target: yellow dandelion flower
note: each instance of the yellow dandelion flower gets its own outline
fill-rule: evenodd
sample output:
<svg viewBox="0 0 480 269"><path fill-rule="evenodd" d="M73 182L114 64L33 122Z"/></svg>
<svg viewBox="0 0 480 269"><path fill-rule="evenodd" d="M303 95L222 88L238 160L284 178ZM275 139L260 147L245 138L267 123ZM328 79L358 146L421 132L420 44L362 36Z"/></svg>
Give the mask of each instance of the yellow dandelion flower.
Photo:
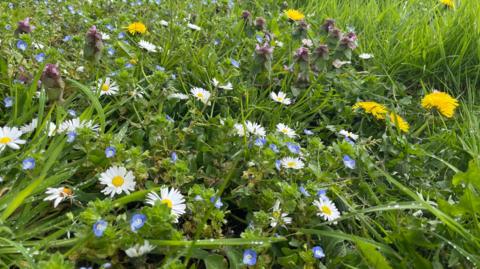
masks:
<svg viewBox="0 0 480 269"><path fill-rule="evenodd" d="M366 112L374 116L375 118L380 119L385 119L385 115L387 111L386 107L376 102L370 101L360 101L362 102L358 102L351 108L356 109L362 108Z"/></svg>
<svg viewBox="0 0 480 269"><path fill-rule="evenodd" d="M144 34L147 30L147 28L143 23L139 22L133 22L135 23L131 23L127 28L128 32L133 35L137 34L135 33Z"/></svg>
<svg viewBox="0 0 480 269"><path fill-rule="evenodd" d="M291 20L296 21L303 20L305 16L303 13L297 10L293 9L284 10L287 17Z"/></svg>
<svg viewBox="0 0 480 269"><path fill-rule="evenodd" d="M398 128L402 131L406 133L408 133L410 127L408 123L400 116L392 112L389 115L390 123Z"/></svg>
<svg viewBox="0 0 480 269"><path fill-rule="evenodd" d="M440 0L440 3L444 5L449 8L453 8L451 9L455 8L455 0Z"/></svg>
<svg viewBox="0 0 480 269"><path fill-rule="evenodd" d="M457 100L447 93L443 92L435 91L427 95L422 99L421 103L422 107L426 109L430 109L434 108L438 110L442 115L448 118L452 118L456 108L459 105Z"/></svg>

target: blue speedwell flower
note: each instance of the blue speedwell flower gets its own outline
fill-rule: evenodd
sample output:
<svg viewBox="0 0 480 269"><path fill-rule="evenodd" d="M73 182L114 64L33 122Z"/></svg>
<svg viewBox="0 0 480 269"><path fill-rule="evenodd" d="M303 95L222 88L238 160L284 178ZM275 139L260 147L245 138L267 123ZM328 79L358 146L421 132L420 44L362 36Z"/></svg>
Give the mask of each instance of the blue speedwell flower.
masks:
<svg viewBox="0 0 480 269"><path fill-rule="evenodd" d="M316 246L312 248L314 258L319 259L324 258L325 256L324 252L322 248L323 247L317 246Z"/></svg>
<svg viewBox="0 0 480 269"><path fill-rule="evenodd" d="M46 56L45 53L42 52L42 53L37 54L35 57L35 58L37 62L42 63L45 59Z"/></svg>
<svg viewBox="0 0 480 269"><path fill-rule="evenodd" d="M299 190L304 196L309 197L310 197L310 195L307 190L306 190L304 186L300 186L299 189Z"/></svg>
<svg viewBox="0 0 480 269"><path fill-rule="evenodd" d="M286 144L288 149L291 153L298 154L300 153L300 149L301 149L299 145L293 143L287 142Z"/></svg>
<svg viewBox="0 0 480 269"><path fill-rule="evenodd" d="M8 108L13 106L13 98L11 97L5 97L4 102L5 107Z"/></svg>
<svg viewBox="0 0 480 269"><path fill-rule="evenodd" d="M31 170L35 168L35 159L31 157L24 159L22 163L22 166L23 170Z"/></svg>
<svg viewBox="0 0 480 269"><path fill-rule="evenodd" d="M218 197L218 199L214 196L210 198L210 201L215 204L213 205L218 209L220 209L223 205L223 204L220 197Z"/></svg>
<svg viewBox="0 0 480 269"><path fill-rule="evenodd" d="M69 35L68 35L64 37L63 40L65 42L67 42L71 40L73 38Z"/></svg>
<svg viewBox="0 0 480 269"><path fill-rule="evenodd" d="M278 153L279 152L278 147L274 144L270 144L269 147L274 153Z"/></svg>
<svg viewBox="0 0 480 269"><path fill-rule="evenodd" d="M171 162L174 163L178 160L178 157L176 152L172 152L171 155Z"/></svg>
<svg viewBox="0 0 480 269"><path fill-rule="evenodd" d="M256 146L263 147L266 143L267 142L265 138L257 138L254 143Z"/></svg>
<svg viewBox="0 0 480 269"><path fill-rule="evenodd" d="M234 59L232 58L230 58L230 61L233 66L237 68L241 67L240 66L240 63Z"/></svg>
<svg viewBox="0 0 480 269"><path fill-rule="evenodd" d="M68 131L67 138L67 142L70 143L74 142L77 136L77 133L74 131L70 131L69 133Z"/></svg>
<svg viewBox="0 0 480 269"><path fill-rule="evenodd" d="M20 50L24 51L26 50L28 46L26 42L22 40L19 40L17 43L17 48Z"/></svg>
<svg viewBox="0 0 480 269"><path fill-rule="evenodd" d="M257 254L254 250L250 249L248 249L244 251L243 256L243 262L245 265L252 266L256 264L257 258Z"/></svg>
<svg viewBox="0 0 480 269"><path fill-rule="evenodd" d="M311 131L307 129L304 129L304 133L307 135L312 135L315 134Z"/></svg>
<svg viewBox="0 0 480 269"><path fill-rule="evenodd" d="M113 56L115 53L115 49L111 47L110 46L107 50L107 51L110 56Z"/></svg>
<svg viewBox="0 0 480 269"><path fill-rule="evenodd" d="M69 116L74 117L76 117L77 114L75 110L71 109L70 109L66 112L68 112Z"/></svg>
<svg viewBox="0 0 480 269"><path fill-rule="evenodd" d="M145 223L147 218L146 217L144 214L134 214L131 219L130 222L130 226L132 231L135 232L139 229L144 226Z"/></svg>
<svg viewBox="0 0 480 269"><path fill-rule="evenodd" d="M106 148L105 151L105 155L107 158L111 158L115 156L116 155L116 151L115 147L110 146Z"/></svg>
<svg viewBox="0 0 480 269"><path fill-rule="evenodd" d="M356 164L355 160L350 157L351 156L345 155L343 157L343 161L345 166L350 169L354 169L356 165Z"/></svg>
<svg viewBox="0 0 480 269"><path fill-rule="evenodd" d="M98 220L97 222L93 224L93 231L96 237L101 237L106 229L108 224L105 220Z"/></svg>
<svg viewBox="0 0 480 269"><path fill-rule="evenodd" d="M280 171L281 167L281 161L280 160L276 160L275 162L275 166L278 171Z"/></svg>

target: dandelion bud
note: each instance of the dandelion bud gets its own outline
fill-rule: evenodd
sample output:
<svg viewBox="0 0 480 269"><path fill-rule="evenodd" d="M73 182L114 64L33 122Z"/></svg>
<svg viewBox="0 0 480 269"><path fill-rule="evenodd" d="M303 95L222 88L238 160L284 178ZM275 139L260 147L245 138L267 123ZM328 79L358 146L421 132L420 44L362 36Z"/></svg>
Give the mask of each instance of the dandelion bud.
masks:
<svg viewBox="0 0 480 269"><path fill-rule="evenodd" d="M324 23L321 27L322 30L328 33L334 28L335 28L335 20L331 19L326 19L324 22Z"/></svg>
<svg viewBox="0 0 480 269"><path fill-rule="evenodd" d="M255 27L258 29L256 30L263 31L265 29L266 21L263 17L257 17L255 21Z"/></svg>
<svg viewBox="0 0 480 269"><path fill-rule="evenodd" d="M103 47L103 42L101 33L97 30L96 26L92 26L88 31L86 35L86 39L84 49L84 55L85 59L97 62L100 59Z"/></svg>
<svg viewBox="0 0 480 269"><path fill-rule="evenodd" d="M294 56L297 61L302 62L300 61L307 62L308 62L309 52L308 48L304 47L301 47L296 51Z"/></svg>
<svg viewBox="0 0 480 269"><path fill-rule="evenodd" d="M21 21L18 22L18 26L15 32L16 34L20 34L31 33L34 29L35 28L34 26L30 24L30 18L28 17Z"/></svg>
<svg viewBox="0 0 480 269"><path fill-rule="evenodd" d="M42 74L41 78L42 84L47 91L47 93L49 100L54 100L63 101L63 90L65 85L62 79L58 66L55 64L47 64Z"/></svg>

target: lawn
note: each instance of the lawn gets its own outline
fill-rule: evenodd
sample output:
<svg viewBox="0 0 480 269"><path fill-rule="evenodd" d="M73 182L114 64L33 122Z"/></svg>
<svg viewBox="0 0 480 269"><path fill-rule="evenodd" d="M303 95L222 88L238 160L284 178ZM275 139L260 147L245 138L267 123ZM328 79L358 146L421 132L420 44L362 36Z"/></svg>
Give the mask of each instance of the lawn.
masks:
<svg viewBox="0 0 480 269"><path fill-rule="evenodd" d="M480 1L430 0L299 0L295 1L257 0L140 0L136 1L19 0L0 2L0 268L216 268L477 268L480 264L480 110L478 89L480 85Z"/></svg>

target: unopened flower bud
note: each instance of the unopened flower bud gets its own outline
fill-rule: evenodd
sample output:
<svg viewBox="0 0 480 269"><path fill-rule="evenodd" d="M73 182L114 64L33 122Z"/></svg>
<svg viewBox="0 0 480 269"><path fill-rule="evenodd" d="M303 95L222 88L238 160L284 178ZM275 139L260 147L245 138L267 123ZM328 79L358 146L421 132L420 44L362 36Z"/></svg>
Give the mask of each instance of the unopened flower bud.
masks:
<svg viewBox="0 0 480 269"><path fill-rule="evenodd" d="M301 61L308 62L309 52L308 48L304 47L300 47L295 53L295 58L297 61Z"/></svg>
<svg viewBox="0 0 480 269"><path fill-rule="evenodd" d="M258 29L256 30L263 31L265 29L266 21L263 17L257 17L255 21L255 27Z"/></svg>
<svg viewBox="0 0 480 269"><path fill-rule="evenodd" d="M97 62L100 59L103 47L103 42L101 33L97 30L96 26L93 26L87 31L85 44L84 49L84 55L85 59Z"/></svg>
<svg viewBox="0 0 480 269"><path fill-rule="evenodd" d="M30 24L30 18L28 17L23 20L24 21L19 21L18 24L17 28L15 32L16 34L20 34L31 33L34 29L35 28L34 26Z"/></svg>
<svg viewBox="0 0 480 269"><path fill-rule="evenodd" d="M42 84L47 91L47 93L49 100L54 100L63 101L63 90L65 86L60 73L58 66L55 64L47 64L42 74L41 78Z"/></svg>
<svg viewBox="0 0 480 269"><path fill-rule="evenodd" d="M331 19L326 19L324 22L324 23L321 27L322 30L328 33L329 32L335 27L335 20Z"/></svg>

